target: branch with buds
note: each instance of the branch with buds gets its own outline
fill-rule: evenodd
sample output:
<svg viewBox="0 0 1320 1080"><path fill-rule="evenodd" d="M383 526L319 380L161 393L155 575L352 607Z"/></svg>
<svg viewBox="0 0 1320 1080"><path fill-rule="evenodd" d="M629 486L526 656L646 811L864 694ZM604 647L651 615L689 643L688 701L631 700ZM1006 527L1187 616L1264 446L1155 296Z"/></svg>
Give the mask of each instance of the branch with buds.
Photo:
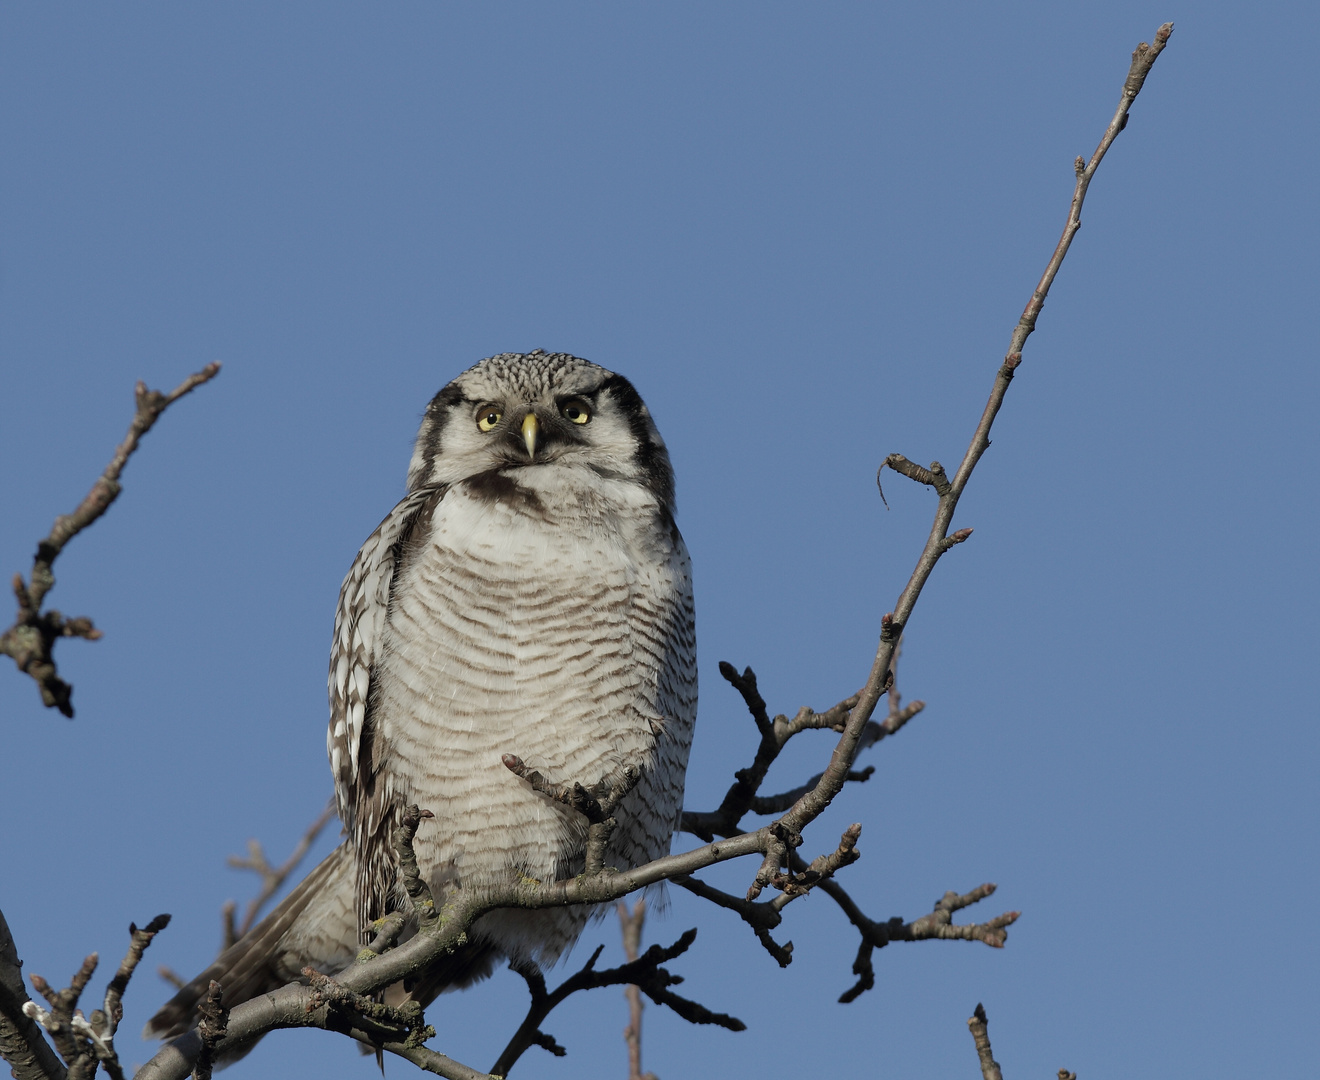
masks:
<svg viewBox="0 0 1320 1080"><path fill-rule="evenodd" d="M119 444L109 464L73 513L57 517L49 534L39 542L32 569L26 583L20 573L14 576L12 586L18 609L13 624L0 635L0 652L10 656L20 670L36 681L44 704L70 718L75 714L71 703L72 687L58 676L53 653L55 641L66 636L98 641L102 634L87 617L69 618L54 610L41 611L46 596L55 584L52 565L71 539L102 516L121 492L120 475L141 440L168 406L218 374L221 365L213 363L187 378L169 394L149 389L140 380L135 387L136 411L124 440Z"/></svg>

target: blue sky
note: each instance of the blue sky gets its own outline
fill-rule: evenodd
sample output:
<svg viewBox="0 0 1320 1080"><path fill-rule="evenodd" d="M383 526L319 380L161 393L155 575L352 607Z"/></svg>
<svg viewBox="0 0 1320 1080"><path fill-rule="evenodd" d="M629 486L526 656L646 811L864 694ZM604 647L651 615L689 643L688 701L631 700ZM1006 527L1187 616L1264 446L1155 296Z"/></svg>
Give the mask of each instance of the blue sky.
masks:
<svg viewBox="0 0 1320 1080"><path fill-rule="evenodd" d="M976 1075L965 1019L981 1000L1009 1077L1299 1073L1311 1065L1320 939L1303 901L1316 892L1317 711L1309 664L1316 636L1316 13L1306 5L1116 2L1102 4L771 4L15 5L0 9L0 386L6 466L0 473L0 570L27 570L35 541L81 498L128 424L134 379L164 388L213 359L222 376L168 412L127 470L125 495L59 562L53 606L95 618L105 640L59 646L78 719L43 711L29 680L0 672L0 899L30 971L65 980L88 950L119 956L129 921L175 914L148 958L191 975L214 954L220 902L252 890L223 860L255 835L281 855L326 800L324 670L337 587L359 544L399 496L421 408L447 379L486 354L541 347L578 353L632 378L670 443L697 587L702 696L687 805L710 809L752 752L754 731L716 662L754 665L772 712L830 705L863 682L879 626L917 557L934 507L929 492L893 477L882 507L872 477L887 452L954 464L966 446L1012 328L1064 223L1075 155L1089 155L1114 108L1133 46L1170 18L1178 28L1092 189L1081 228L955 523L977 531L941 563L910 624L899 684L928 710L865 759L878 773L846 794L806 841L814 854L859 819L863 857L842 879L872 917L918 917L942 892L996 880L1001 891L969 914L1024 910L1003 952L963 943L895 944L877 955L877 989L841 1007L857 940L824 895L788 909L796 960L781 972L739 922L679 895L649 942L701 927L697 947L676 965L694 998L747 1020L747 1034L696 1028L649 1008L644 1061L663 1078L806 1068L885 1077ZM574 999L547 1023L570 1057L529 1052L521 1076L625 1075L622 996L608 989ZM431 1009L439 1050L486 1068L521 1015L522 983L504 973ZM229 1075L369 1077L375 1065L325 1033L279 1033ZM791 787L822 766L829 744L802 736L771 775L770 788ZM146 1060L131 1038L167 990L145 971L127 997L125 1058ZM603 940L618 954L613 920L590 929L570 965ZM740 892L751 864L709 875Z"/></svg>

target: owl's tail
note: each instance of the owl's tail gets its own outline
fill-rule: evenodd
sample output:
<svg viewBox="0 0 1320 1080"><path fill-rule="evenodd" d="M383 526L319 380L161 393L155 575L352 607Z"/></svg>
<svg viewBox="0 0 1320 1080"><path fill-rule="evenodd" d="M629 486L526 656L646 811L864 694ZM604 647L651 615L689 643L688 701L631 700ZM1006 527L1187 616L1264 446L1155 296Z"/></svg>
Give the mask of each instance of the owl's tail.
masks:
<svg viewBox="0 0 1320 1080"><path fill-rule="evenodd" d="M230 1008L301 978L302 968L310 966L328 974L343 970L354 958L359 947L355 910L353 851L346 842L334 850L258 924L180 991L153 1016L144 1029L144 1038L172 1038L191 1029L196 1022L196 1011L214 979L222 986L224 1007ZM444 990L463 988L489 975L500 954L492 945L478 941L440 958L408 986L396 985L384 993L385 1001L395 1005L410 997L426 1005ZM223 1056L230 1061L250 1051L251 1045L228 1048Z"/></svg>
<svg viewBox="0 0 1320 1080"><path fill-rule="evenodd" d="M222 984L224 1006L230 1008L299 978L302 968L308 965L331 974L350 964L358 947L354 908L352 850L342 843L279 903L267 917L223 953L209 967L183 988L151 1018L144 1030L145 1038L171 1038L188 1030L195 1024L197 1004L205 998L212 979Z"/></svg>

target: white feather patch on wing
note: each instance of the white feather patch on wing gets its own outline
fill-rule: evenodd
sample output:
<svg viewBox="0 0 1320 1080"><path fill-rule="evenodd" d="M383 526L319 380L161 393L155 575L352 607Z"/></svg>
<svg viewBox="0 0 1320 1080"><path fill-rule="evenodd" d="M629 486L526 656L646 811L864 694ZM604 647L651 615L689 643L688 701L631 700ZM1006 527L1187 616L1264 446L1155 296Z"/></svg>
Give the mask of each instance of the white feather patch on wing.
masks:
<svg viewBox="0 0 1320 1080"><path fill-rule="evenodd" d="M328 682L330 711L327 748L333 772L339 815L351 829L356 809L355 789L363 766L360 753L369 713L371 682L383 636L399 547L428 501L439 497L443 493L432 487L418 489L399 502L361 547L341 587L334 627Z"/></svg>

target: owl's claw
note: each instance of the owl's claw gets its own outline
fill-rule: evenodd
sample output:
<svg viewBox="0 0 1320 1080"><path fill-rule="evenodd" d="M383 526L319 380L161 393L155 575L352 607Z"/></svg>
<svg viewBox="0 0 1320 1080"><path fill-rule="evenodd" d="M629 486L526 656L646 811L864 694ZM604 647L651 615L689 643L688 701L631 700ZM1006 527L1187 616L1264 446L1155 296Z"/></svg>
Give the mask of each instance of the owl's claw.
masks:
<svg viewBox="0 0 1320 1080"><path fill-rule="evenodd" d="M506 768L525 781L539 794L579 812L589 820L584 870L587 875L599 874L605 869L604 858L607 845L617 823L612 815L619 803L640 781L641 771L634 765L625 766L621 772L605 776L588 789L578 782L554 785L539 772L530 768L518 755L504 754L501 759Z"/></svg>

